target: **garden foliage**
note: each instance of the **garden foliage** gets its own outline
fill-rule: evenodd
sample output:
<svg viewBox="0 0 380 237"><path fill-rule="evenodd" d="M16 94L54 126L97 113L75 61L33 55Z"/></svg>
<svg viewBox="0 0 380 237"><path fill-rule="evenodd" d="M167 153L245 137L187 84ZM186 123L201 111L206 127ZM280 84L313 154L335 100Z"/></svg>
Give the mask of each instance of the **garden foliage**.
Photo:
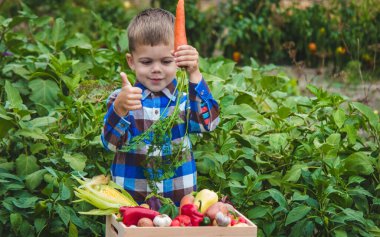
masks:
<svg viewBox="0 0 380 237"><path fill-rule="evenodd" d="M313 96L307 97L299 94L296 80L276 71L274 66L259 66L253 58L245 67L238 67L232 60L222 59L201 59L200 68L221 108L221 123L218 129L211 133L192 137L197 163L199 188L209 188L229 197L234 204L259 227L259 236L380 236L380 163L380 125L378 115L365 105L336 94L331 94L313 86L307 86ZM126 71L133 80L133 75L126 67L124 55L128 45L124 30L115 27L96 13L91 13L93 35L72 30L73 23L68 19L37 16L25 5L15 17L7 18L0 16L0 153L0 236L103 236L105 218L79 215L78 212L93 209L85 203L73 203L73 185L77 185L70 175L74 173L89 177L108 173L113 154L102 147L100 134L106 109L105 102L110 92L120 86L119 71Z"/></svg>

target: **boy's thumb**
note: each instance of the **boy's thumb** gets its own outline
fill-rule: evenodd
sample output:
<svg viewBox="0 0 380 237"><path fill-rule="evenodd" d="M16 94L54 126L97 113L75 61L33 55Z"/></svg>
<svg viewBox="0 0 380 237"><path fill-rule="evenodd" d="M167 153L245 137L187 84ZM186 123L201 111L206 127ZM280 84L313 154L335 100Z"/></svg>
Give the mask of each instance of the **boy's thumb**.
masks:
<svg viewBox="0 0 380 237"><path fill-rule="evenodd" d="M128 79L126 74L123 72L120 73L120 74L122 81L122 87L129 86L131 86L131 84Z"/></svg>

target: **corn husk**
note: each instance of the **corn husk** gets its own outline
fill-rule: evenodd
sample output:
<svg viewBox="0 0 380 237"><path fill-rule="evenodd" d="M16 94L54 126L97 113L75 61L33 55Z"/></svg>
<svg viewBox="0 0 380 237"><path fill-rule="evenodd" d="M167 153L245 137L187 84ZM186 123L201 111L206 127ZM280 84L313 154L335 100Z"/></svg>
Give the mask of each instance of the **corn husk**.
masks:
<svg viewBox="0 0 380 237"><path fill-rule="evenodd" d="M109 177L103 175L99 175L92 178L92 179L80 178L72 176L79 182L80 186L74 188L74 193L78 199L73 202L80 202L84 201L92 205L98 209L91 210L87 212L79 212L80 214L93 215L107 215L119 212L119 208L122 206L136 206L138 205L131 195L121 187L117 184L112 181L111 182Z"/></svg>

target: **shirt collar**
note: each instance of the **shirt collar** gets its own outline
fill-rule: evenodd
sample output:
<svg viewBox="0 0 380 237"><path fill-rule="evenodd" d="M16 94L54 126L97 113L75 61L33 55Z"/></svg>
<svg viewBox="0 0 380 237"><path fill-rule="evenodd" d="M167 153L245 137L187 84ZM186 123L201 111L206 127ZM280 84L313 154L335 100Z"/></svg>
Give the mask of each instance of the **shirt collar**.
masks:
<svg viewBox="0 0 380 237"><path fill-rule="evenodd" d="M160 92L157 93L162 94L163 94L168 98L173 101L175 101L177 96L176 85L177 87L177 80L174 78L171 83L170 83ZM147 88L141 83L137 81L134 86L141 88L143 92L142 93L142 100L145 100L149 95L153 93L152 91L151 91Z"/></svg>

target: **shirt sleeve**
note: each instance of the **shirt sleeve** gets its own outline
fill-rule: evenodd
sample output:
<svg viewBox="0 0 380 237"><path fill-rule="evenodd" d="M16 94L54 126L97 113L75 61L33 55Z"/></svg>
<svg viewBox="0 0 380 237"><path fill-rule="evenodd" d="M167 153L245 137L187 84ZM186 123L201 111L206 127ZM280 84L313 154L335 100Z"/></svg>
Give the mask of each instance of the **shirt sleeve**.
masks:
<svg viewBox="0 0 380 237"><path fill-rule="evenodd" d="M104 118L104 124L103 129L101 135L101 139L104 147L108 150L116 152L128 139L128 129L130 125L129 119L129 115L122 117L117 114L114 109L114 102L120 90L116 90L111 94L107 100L107 112Z"/></svg>
<svg viewBox="0 0 380 237"><path fill-rule="evenodd" d="M219 123L219 106L217 102L213 97L209 88L204 78L197 84L189 82L189 89L190 111L190 120L189 133L197 133L210 131L214 130Z"/></svg>

